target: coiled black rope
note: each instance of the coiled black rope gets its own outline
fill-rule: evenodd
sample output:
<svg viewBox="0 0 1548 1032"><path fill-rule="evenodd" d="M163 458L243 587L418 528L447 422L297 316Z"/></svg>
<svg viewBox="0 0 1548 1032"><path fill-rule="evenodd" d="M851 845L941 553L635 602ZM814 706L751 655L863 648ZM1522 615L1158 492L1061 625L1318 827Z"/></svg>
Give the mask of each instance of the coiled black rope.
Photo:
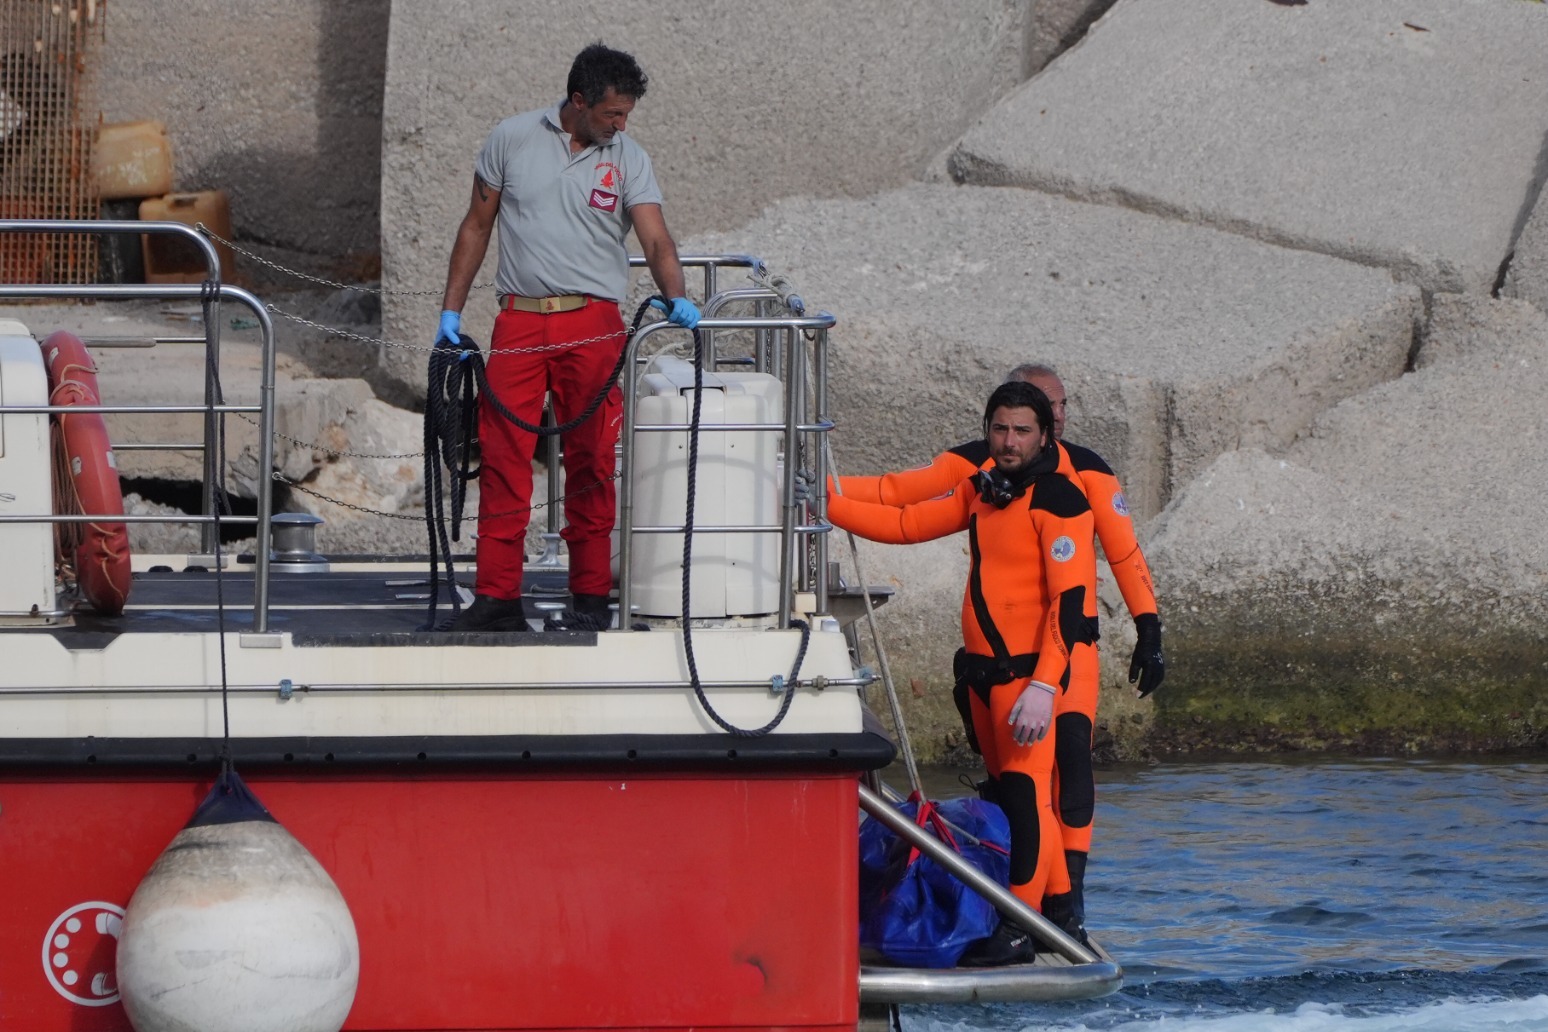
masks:
<svg viewBox="0 0 1548 1032"><path fill-rule="evenodd" d="M692 687L701 706L714 723L727 732L738 737L761 737L771 732L783 721L794 699L798 675L810 640L810 625L804 621L794 621L801 629L801 639L791 672L783 687L783 696L779 710L770 721L761 727L753 729L741 728L724 719L711 704L701 684L692 643L690 595L693 528L696 497L696 477L702 406L704 352L701 332L694 328L694 388L689 428L688 456L682 568L682 630L685 655Z"/></svg>
<svg viewBox="0 0 1548 1032"><path fill-rule="evenodd" d="M562 424L547 426L530 424L508 409L489 386L484 355L475 340L462 333L456 345L438 341L429 358L424 426L425 484L430 583L427 623L420 630L434 630L439 597L440 571L444 567L447 584L456 584L450 542L459 541L467 483L480 474L473 465L479 404L484 403L519 428L542 438L569 433L594 415L620 379L628 354L627 342L638 330L652 299L671 304L656 294L639 304L616 364L597 394L578 415ZM448 539L443 497L442 461L451 473L451 531ZM453 612L461 612L461 599L453 592Z"/></svg>

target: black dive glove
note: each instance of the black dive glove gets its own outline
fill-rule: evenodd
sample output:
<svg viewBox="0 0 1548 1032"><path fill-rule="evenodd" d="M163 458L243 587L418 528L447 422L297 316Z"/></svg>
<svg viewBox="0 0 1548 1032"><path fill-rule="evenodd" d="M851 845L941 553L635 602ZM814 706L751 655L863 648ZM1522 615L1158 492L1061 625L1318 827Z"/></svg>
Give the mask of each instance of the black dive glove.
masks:
<svg viewBox="0 0 1548 1032"><path fill-rule="evenodd" d="M1144 614L1134 618L1137 634L1137 640L1129 671L1129 681L1132 685L1138 680L1138 695L1142 699L1158 688L1164 679L1165 669L1161 637L1161 623L1158 614Z"/></svg>

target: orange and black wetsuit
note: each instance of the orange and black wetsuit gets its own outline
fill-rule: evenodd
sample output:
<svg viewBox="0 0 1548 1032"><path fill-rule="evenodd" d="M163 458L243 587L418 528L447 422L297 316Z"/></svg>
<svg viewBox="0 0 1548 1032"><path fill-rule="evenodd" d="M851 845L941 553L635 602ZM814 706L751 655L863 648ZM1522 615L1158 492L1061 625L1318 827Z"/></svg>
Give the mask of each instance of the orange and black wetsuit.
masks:
<svg viewBox="0 0 1548 1032"><path fill-rule="evenodd" d="M1015 743L1009 717L1013 706L1032 679L1057 688L1056 697L1070 691L1072 670L1083 652L1095 652L1091 632L1095 624L1095 568L1092 512L1080 490L1055 471L1057 460L1051 453L1033 465L1014 496L1002 507L981 497L985 473L975 473L944 496L898 507L835 495L829 499L829 519L835 524L869 539L890 543L915 543L967 530L971 563L961 610L962 633L970 672L972 718L987 767L1012 828L1010 887L1020 899L1040 910L1045 893L1068 892L1068 879L1051 803L1055 734L1025 746Z"/></svg>
<svg viewBox="0 0 1548 1032"><path fill-rule="evenodd" d="M1096 650L1082 650L1076 655L1070 690L1056 698L1056 810L1065 850L1089 853L1094 802L1094 778L1090 753L1100 676ZM1115 474L1101 456L1088 448L1062 441L1059 471L1079 487L1091 506L1096 536L1132 617L1158 613L1150 572L1137 540L1126 498ZM929 466L877 476L843 477L840 482L845 497L899 507L939 496L992 463L987 440L963 443L937 456Z"/></svg>

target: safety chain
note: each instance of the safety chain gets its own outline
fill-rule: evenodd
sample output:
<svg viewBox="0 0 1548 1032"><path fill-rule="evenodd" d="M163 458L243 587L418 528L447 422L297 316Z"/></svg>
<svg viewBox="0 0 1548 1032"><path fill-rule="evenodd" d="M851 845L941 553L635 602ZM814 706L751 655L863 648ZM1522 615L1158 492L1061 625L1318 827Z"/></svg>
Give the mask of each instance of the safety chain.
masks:
<svg viewBox="0 0 1548 1032"><path fill-rule="evenodd" d="M393 341L377 337L370 337L337 327L328 326L285 311L268 302L264 307L270 312L292 321L338 336L363 342L369 344L427 353L435 351L434 345L422 345ZM567 350L584 345L606 341L626 336L625 331L621 330L592 337L520 349L522 354ZM489 355L490 360L501 357L506 353L502 350L495 350Z"/></svg>
<svg viewBox="0 0 1548 1032"><path fill-rule="evenodd" d="M369 287L329 280L292 269L262 257L217 234L202 223L196 223L195 228L210 238L253 261L283 274L322 285L384 296L388 295L405 296L438 296L442 291L427 290L411 291ZM495 286L490 282L473 284L472 289L486 289Z"/></svg>
<svg viewBox="0 0 1548 1032"><path fill-rule="evenodd" d="M383 518L423 522L426 517L422 514L391 513L372 509L334 498L305 487L277 471L271 474L271 479L284 485L290 489L351 510ZM477 522L481 519L486 520L531 513L549 507L546 501L509 511L463 518L469 522ZM604 484L620 479L621 474L615 473L584 488L564 494L559 501L567 501L599 488Z"/></svg>
<svg viewBox="0 0 1548 1032"><path fill-rule="evenodd" d="M385 454L368 454L330 448L317 442L308 442L276 430L272 434L302 448L316 452L320 452L330 458L344 457L382 460L420 458L424 457L424 452ZM259 422L243 413L235 413L239 418L256 428L261 428Z"/></svg>

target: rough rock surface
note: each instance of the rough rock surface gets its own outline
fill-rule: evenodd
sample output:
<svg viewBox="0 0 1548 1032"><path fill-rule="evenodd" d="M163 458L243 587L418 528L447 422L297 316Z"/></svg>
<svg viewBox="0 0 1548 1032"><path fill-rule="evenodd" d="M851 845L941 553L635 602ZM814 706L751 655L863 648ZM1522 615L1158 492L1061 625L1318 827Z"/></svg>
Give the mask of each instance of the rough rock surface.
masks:
<svg viewBox="0 0 1548 1032"><path fill-rule="evenodd" d="M1548 75L1543 75L1548 19L1538 5L1487 0L1374 0L1294 6L1185 0L1161 4L1120 0L1073 50L998 105L964 136L950 164L960 181L989 185L1008 184L1132 206L1387 268L1433 290L1489 293L1547 169L1541 156L1548 124Z"/></svg>
<svg viewBox="0 0 1548 1032"><path fill-rule="evenodd" d="M1036 0L1032 5L1032 15L1028 33L1026 69L1029 74L1040 70L1078 41L1095 21L1112 6L1114 0Z"/></svg>
<svg viewBox="0 0 1548 1032"><path fill-rule="evenodd" d="M1542 592L1548 561L1537 512L1548 485L1548 469L1534 459L1548 444L1537 404L1511 404L1548 393L1548 317L1521 302L1440 295L1413 373L1338 404L1280 456L1247 449L1223 455L1180 494L1147 535L1146 551L1165 596L1180 603L1166 609L1173 672L1160 706L1158 743L1164 748L1235 747L1414 749L1548 745L1548 603Z"/></svg>
<svg viewBox="0 0 1548 1032"><path fill-rule="evenodd" d="M386 336L406 341L432 337L453 236L468 203L473 161L490 129L508 115L559 101L572 55L597 38L635 54L652 81L628 128L650 154L663 190L668 223L680 239L693 231L739 224L771 200L788 194L863 195L907 182L971 120L1021 80L1028 0L966 0L948 5L867 0L837 5L817 0L677 11L646 0L586 1L560 6L475 0L458 4L394 3L392 13L383 133L383 254L386 283L396 289L433 291L433 297L390 297L385 316ZM465 312L468 333L486 341L494 312L492 295L482 291ZM422 383L423 371L387 353L384 364L408 383ZM478 282L493 281L494 246Z"/></svg>
<svg viewBox="0 0 1548 1032"><path fill-rule="evenodd" d="M301 383L277 401L275 469L291 486L293 504L301 503L306 510L334 522L357 520L383 514L389 517L423 505L423 417L376 400L363 380L314 380ZM248 447L233 462L235 476L251 481L257 474L257 454Z"/></svg>
<svg viewBox="0 0 1548 1032"><path fill-rule="evenodd" d="M1330 403L1402 373L1421 311L1418 291L1377 270L1137 213L1019 190L918 185L860 200L787 200L737 231L694 238L692 245L707 250L756 250L792 280L811 306L834 311L832 392L837 420L836 457L847 472L877 472L927 460L946 446L977 435L984 399L1010 368L1024 361L1045 361L1059 369L1071 396L1069 437L1100 451L1121 474L1140 518L1156 514L1177 487L1221 452L1244 445L1284 446Z"/></svg>
<svg viewBox="0 0 1548 1032"><path fill-rule="evenodd" d="M1504 295L1531 302L1543 311L1548 312L1548 188L1539 195L1536 205L1519 236L1503 289ZM1548 138L1544 140L1544 162L1548 164Z"/></svg>

